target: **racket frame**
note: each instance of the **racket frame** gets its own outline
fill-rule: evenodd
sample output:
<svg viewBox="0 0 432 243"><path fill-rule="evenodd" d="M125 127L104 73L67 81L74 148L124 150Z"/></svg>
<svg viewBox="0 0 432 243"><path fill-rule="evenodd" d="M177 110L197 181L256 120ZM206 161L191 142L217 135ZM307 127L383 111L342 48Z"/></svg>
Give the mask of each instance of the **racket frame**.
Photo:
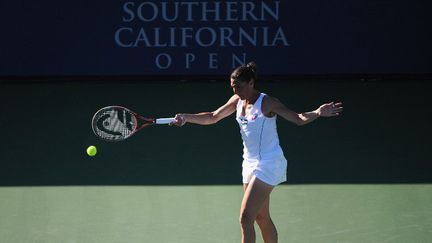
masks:
<svg viewBox="0 0 432 243"><path fill-rule="evenodd" d="M99 138L105 141L114 142L121 141L126 139L130 137L143 128L151 125L158 124L169 124L175 121L175 117L167 118L156 118L158 119L144 117L133 111L123 106L117 105L113 105L111 106L107 106L100 109L95 113L92 119L92 129L95 135ZM103 110L105 110L109 108L115 109L124 110L132 115L132 118L135 119L134 126L131 133L128 135L119 139L109 139L98 135L93 125L95 123L95 119L98 113Z"/></svg>

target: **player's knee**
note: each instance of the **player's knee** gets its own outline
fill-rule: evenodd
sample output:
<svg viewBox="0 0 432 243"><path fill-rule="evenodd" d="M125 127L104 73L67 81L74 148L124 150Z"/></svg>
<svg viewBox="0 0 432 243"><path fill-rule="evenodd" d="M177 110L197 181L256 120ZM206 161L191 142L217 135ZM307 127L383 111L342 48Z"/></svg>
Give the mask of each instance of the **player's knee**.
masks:
<svg viewBox="0 0 432 243"><path fill-rule="evenodd" d="M253 225L255 219L254 218L247 210L245 210L240 213L240 217L239 220L242 227L244 226L248 226Z"/></svg>
<svg viewBox="0 0 432 243"><path fill-rule="evenodd" d="M271 220L269 215L265 214L258 214L255 219L258 224L265 224L270 222Z"/></svg>

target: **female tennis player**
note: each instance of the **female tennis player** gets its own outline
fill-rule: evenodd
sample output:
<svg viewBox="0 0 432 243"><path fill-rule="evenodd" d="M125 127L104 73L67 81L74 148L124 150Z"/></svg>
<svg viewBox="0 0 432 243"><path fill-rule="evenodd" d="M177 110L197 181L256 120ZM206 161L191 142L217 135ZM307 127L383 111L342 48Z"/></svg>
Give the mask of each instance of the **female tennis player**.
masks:
<svg viewBox="0 0 432 243"><path fill-rule="evenodd" d="M224 105L212 112L204 112L196 114L176 114L173 124L179 126L189 123L205 125L213 124L235 112L237 121L239 125L244 147L243 152L242 174L243 178L244 195L241 203L240 218L242 237L242 243L250 243L255 242L254 222L256 221L261 231L264 243L273 243L278 241L276 228L270 216L269 209L270 194L275 186L286 180L287 161L280 146L276 125L276 118L279 116L297 125L305 125L320 117L327 117L338 116L342 111L342 103L333 102L322 105L314 111L297 113L289 109L276 98L262 93L254 87L257 80L256 67L255 62L246 65L238 67L231 73L230 82L234 94Z"/></svg>

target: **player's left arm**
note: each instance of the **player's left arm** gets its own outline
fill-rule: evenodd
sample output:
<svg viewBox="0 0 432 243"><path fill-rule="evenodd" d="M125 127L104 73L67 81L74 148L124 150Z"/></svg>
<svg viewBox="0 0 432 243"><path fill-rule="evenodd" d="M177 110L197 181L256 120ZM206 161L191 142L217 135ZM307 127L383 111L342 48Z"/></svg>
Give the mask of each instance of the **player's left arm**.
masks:
<svg viewBox="0 0 432 243"><path fill-rule="evenodd" d="M312 111L305 112L299 113L293 111L289 109L278 99L270 96L266 96L263 103L263 108L262 106L263 111L266 116L271 116L278 115L291 122L297 125L305 125L315 120L320 117L329 117L338 116L342 112L343 108L341 102L334 102L326 103L322 105L316 109Z"/></svg>

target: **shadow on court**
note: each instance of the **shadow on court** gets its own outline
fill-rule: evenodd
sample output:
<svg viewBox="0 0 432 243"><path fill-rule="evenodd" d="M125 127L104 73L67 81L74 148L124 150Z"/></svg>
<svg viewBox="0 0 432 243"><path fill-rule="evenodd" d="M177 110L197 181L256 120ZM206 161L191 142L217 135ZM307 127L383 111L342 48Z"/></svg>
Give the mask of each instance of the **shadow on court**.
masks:
<svg viewBox="0 0 432 243"><path fill-rule="evenodd" d="M100 107L117 104L125 106L145 116L171 117L177 112L191 112L210 111L225 103L232 93L227 82L201 83L176 82L150 83L71 82L49 83L0 83L0 101L2 105L0 120L2 131L0 186L93 185L228 185L241 183L241 163L242 145L238 127L232 116L213 126L187 125L181 128L165 126L156 126L145 129L126 141L118 143L110 143L99 140L92 133L90 124L92 116ZM367 183L432 183L432 178L429 152L432 145L430 141L431 131L429 123L431 116L427 103L432 84L414 81L382 82L338 81L297 81L271 82L258 86L263 91L278 98L294 111L309 111L328 101L343 101L345 110L342 116L335 118L324 118L306 126L298 127L279 118L278 125L281 144L288 160L288 184ZM99 153L94 157L88 157L84 151L88 145L96 145Z"/></svg>

